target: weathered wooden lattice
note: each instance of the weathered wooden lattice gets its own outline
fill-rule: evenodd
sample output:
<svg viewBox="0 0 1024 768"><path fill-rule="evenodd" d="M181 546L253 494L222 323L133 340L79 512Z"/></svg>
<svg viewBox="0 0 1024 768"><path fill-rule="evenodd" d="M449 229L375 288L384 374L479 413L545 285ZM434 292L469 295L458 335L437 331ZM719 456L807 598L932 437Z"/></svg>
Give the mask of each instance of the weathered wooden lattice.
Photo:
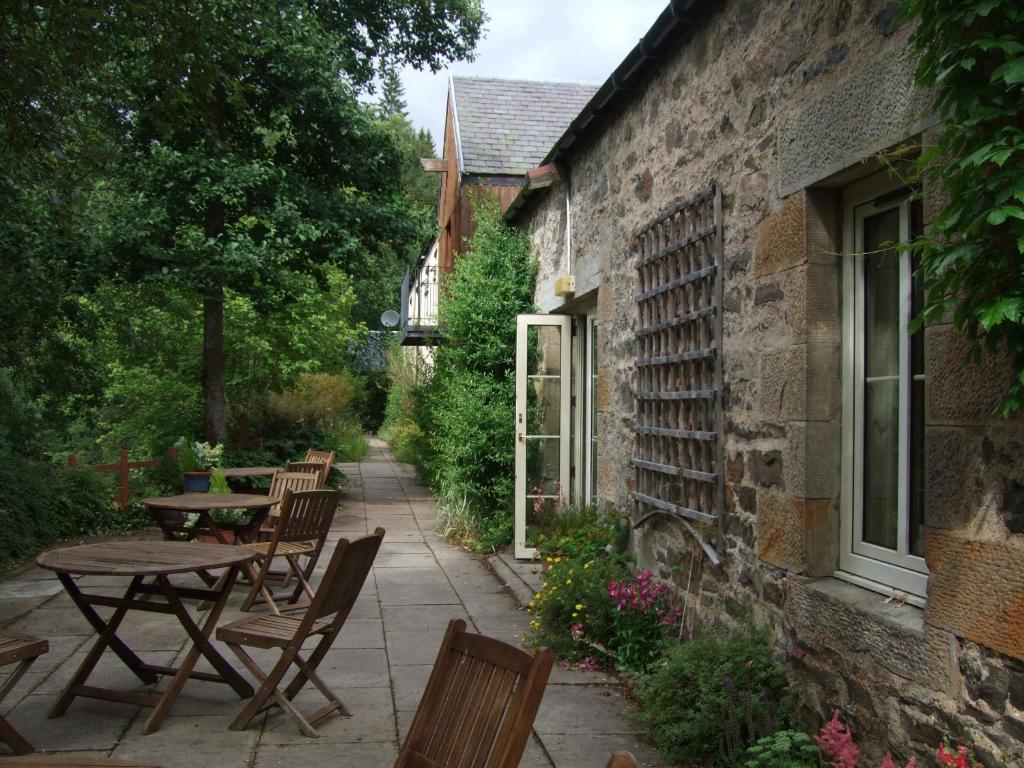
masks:
<svg viewBox="0 0 1024 768"><path fill-rule="evenodd" d="M698 194L671 207L635 233L630 244L638 275L638 312L634 467L636 472L635 511L636 528L656 516L674 517L698 542L713 564L720 564L723 510L722 381L722 209L720 189L714 184Z"/></svg>

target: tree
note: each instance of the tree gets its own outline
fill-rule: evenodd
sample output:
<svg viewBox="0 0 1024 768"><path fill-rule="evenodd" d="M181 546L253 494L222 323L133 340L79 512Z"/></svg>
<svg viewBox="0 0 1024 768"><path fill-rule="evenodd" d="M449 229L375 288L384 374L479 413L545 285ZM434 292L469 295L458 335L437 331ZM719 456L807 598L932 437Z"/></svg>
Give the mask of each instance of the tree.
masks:
<svg viewBox="0 0 1024 768"><path fill-rule="evenodd" d="M918 165L921 176L943 201L943 209L911 249L927 291L927 305L916 324L943 318L951 311L955 325L973 342L975 356L1004 348L1013 358L1017 373L998 408L1005 415L1024 410L1024 31L1024 8L1016 0L907 0L905 12L919 21L910 42L918 58L917 79L922 87L936 91L934 110L945 118L937 142L923 152Z"/></svg>
<svg viewBox="0 0 1024 768"><path fill-rule="evenodd" d="M382 76L381 95L378 105L384 118L394 117L407 118L407 105L404 99L404 88L396 70L392 67L385 69Z"/></svg>
<svg viewBox="0 0 1024 768"><path fill-rule="evenodd" d="M310 0L206 0L189 4L85 1L73 5L21 3L6 7L0 18L6 82L15 83L1 103L4 138L50 168L64 163L70 148L93 163L75 163L75 171L102 169L80 186L73 212L88 212L87 238L68 236L77 245L60 258L71 280L112 276L136 282L165 281L190 286L201 295L204 311L203 396L207 439L220 441L225 432L223 315L225 287L244 293L256 306L288 296L303 274L325 282L324 266L340 265L353 275L403 252L420 231L408 216L398 193L399 157L388 137L355 96L373 80L381 61L438 69L445 61L470 55L484 18L478 0L441 0L427 5L409 0L357 0L343 4ZM40 180L39 195L21 205L24 223L40 205L52 214L48 187ZM4 198L16 197L18 176L5 174ZM39 253L63 253L50 241ZM16 247L18 236L0 243L0 248ZM49 216L58 230L62 217Z"/></svg>

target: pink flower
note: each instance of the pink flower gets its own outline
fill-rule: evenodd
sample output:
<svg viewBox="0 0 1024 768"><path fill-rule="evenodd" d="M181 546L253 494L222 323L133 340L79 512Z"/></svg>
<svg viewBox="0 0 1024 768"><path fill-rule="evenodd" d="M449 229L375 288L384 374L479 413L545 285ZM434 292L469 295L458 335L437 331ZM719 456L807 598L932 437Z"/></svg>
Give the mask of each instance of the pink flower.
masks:
<svg viewBox="0 0 1024 768"><path fill-rule="evenodd" d="M852 738L852 733L839 719L839 710L835 709L832 719L821 730L816 740L825 756L832 760L831 768L857 768L860 753Z"/></svg>

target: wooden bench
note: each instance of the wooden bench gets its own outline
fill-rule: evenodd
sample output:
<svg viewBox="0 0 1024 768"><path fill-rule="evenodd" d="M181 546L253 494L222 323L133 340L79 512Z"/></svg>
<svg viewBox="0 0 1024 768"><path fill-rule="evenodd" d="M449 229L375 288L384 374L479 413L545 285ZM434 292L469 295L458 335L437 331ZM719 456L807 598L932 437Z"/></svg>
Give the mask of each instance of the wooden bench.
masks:
<svg viewBox="0 0 1024 768"><path fill-rule="evenodd" d="M0 690L0 703L6 698L38 656L49 652L48 640L35 638L4 629L0 634L0 666L17 663L17 667ZM0 739L9 745L16 755L23 755L34 751L33 746L4 718L0 715Z"/></svg>

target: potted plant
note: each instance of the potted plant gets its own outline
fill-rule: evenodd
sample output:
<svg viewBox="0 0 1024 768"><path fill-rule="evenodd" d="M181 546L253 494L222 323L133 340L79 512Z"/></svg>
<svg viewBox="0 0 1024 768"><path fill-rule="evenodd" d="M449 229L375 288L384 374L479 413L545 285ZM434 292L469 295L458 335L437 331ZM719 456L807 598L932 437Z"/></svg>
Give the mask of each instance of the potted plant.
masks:
<svg viewBox="0 0 1024 768"><path fill-rule="evenodd" d="M210 488L211 476L214 468L218 466L224 447L220 445L211 448L210 443L200 443L181 438L176 442L179 464L183 474L183 489L185 493L201 492L208 492Z"/></svg>

